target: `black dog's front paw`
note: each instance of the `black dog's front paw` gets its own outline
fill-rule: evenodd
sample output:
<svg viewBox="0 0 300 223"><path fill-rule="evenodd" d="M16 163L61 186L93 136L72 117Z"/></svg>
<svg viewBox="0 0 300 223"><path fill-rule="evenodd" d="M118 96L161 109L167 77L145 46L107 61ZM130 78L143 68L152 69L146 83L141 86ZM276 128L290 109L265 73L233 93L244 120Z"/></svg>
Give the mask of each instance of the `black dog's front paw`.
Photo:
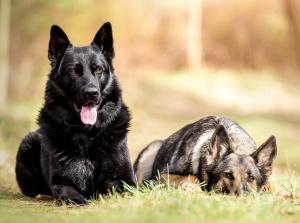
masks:
<svg viewBox="0 0 300 223"><path fill-rule="evenodd" d="M79 194L77 195L66 197L62 197L61 200L62 200L64 204L69 205L88 205L89 203L89 201L85 199L82 195Z"/></svg>
<svg viewBox="0 0 300 223"><path fill-rule="evenodd" d="M73 204L78 205L88 205L89 203L87 199L73 188L73 187L61 185L55 185L52 187L53 195L56 199L57 199L61 200L64 204L69 205Z"/></svg>

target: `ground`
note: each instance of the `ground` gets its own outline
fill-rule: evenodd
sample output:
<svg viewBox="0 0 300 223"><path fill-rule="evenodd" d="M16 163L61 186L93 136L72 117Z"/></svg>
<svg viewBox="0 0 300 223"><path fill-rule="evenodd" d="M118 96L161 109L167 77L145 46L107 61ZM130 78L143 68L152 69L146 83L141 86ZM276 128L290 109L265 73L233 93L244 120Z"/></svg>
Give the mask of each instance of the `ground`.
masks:
<svg viewBox="0 0 300 223"><path fill-rule="evenodd" d="M52 200L26 198L19 191L15 181L14 170L14 159L19 142L25 133L36 128L35 119L42 104L42 96L38 95L31 100L10 101L5 111L0 114L0 222L38 222L52 221L59 222L208 222L298 222L300 218L300 153L299 149L300 141L300 102L299 79L284 79L270 71L238 71L205 69L197 74L188 74L184 72L170 73L135 71L118 74L123 89L124 99L130 108L133 118L130 132L128 137L131 156L133 161L141 149L152 140L166 137L184 125L197 120L206 115L221 115L230 117L240 123L250 134L259 145L272 134L276 136L278 145L278 156L275 162L274 172L271 178L272 187L270 191L243 196L238 198L231 196L172 188L166 185L153 184L147 188L142 188L139 192L134 190L122 195L117 194L92 201L88 207L72 207L60 206Z"/></svg>

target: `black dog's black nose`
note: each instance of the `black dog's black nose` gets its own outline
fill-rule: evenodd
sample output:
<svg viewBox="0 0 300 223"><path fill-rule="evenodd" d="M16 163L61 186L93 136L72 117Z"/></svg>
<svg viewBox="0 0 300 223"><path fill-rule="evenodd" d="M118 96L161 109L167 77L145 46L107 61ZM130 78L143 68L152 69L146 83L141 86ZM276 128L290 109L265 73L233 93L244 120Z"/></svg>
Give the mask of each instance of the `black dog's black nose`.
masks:
<svg viewBox="0 0 300 223"><path fill-rule="evenodd" d="M97 100L99 95L97 88L89 88L85 89L83 93L84 97L88 100Z"/></svg>

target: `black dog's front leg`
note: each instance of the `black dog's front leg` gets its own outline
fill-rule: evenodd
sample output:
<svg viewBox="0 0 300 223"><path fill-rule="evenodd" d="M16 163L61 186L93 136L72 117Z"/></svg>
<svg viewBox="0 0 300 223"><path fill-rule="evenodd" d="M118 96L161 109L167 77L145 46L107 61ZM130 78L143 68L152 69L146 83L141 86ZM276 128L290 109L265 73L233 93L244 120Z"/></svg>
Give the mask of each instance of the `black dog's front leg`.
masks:
<svg viewBox="0 0 300 223"><path fill-rule="evenodd" d="M64 203L68 205L69 204L88 205L88 201L83 197L85 196L82 195L73 188L74 187L63 185L53 185L52 188L52 193L55 198L60 200L64 202Z"/></svg>
<svg viewBox="0 0 300 223"><path fill-rule="evenodd" d="M120 177L119 179L111 180L104 183L104 185L103 185L107 192L113 192L111 191L115 190L120 193L125 191L124 183L131 186L136 187L136 181L135 183L134 179L126 177Z"/></svg>
<svg viewBox="0 0 300 223"><path fill-rule="evenodd" d="M129 157L127 145L125 140L123 140L116 146L111 148L112 153L111 153L109 157L111 161L111 166L109 170L106 172L111 171L109 176L103 181L98 185L99 192L101 193L105 193L110 192L114 189L119 192L123 192L125 190L124 185L124 183L128 184L128 185L136 187L136 181L134 175L133 169Z"/></svg>
<svg viewBox="0 0 300 223"><path fill-rule="evenodd" d="M118 180L111 180L106 182L105 181L104 185L103 185L107 193L108 192L112 192L114 190L118 191L116 192L120 192L124 191L123 185L122 181Z"/></svg>
<svg viewBox="0 0 300 223"><path fill-rule="evenodd" d="M75 167L79 165L76 161L75 157L65 152L66 150L56 150L53 148L57 148L60 146L54 146L50 143L50 139L43 135L43 139L41 141L41 165L43 174L48 186L51 191L51 195L56 199L60 200L66 204L73 204L84 205L89 204L85 197L81 194L80 187L76 187L76 179L73 177L79 175Z"/></svg>

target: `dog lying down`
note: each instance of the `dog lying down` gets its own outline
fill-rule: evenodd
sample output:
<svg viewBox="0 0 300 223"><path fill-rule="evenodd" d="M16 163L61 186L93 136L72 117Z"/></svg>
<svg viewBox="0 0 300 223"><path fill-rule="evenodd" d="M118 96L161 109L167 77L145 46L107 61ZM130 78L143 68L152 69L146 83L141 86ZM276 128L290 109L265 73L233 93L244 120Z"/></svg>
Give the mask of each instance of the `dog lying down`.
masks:
<svg viewBox="0 0 300 223"><path fill-rule="evenodd" d="M157 140L151 143L144 149L140 153L134 164L134 168L139 185L146 180L161 180L166 181L176 186L182 186L199 182L205 182L201 188L209 191L212 190L223 193L234 194L238 196L246 192L257 191L265 187L268 183L268 179L272 172L272 165L277 153L276 140L274 136L269 137L261 146L257 148L256 144L246 131L233 121L224 117L210 116L201 119L194 123L188 125L176 132L165 140Z"/></svg>

